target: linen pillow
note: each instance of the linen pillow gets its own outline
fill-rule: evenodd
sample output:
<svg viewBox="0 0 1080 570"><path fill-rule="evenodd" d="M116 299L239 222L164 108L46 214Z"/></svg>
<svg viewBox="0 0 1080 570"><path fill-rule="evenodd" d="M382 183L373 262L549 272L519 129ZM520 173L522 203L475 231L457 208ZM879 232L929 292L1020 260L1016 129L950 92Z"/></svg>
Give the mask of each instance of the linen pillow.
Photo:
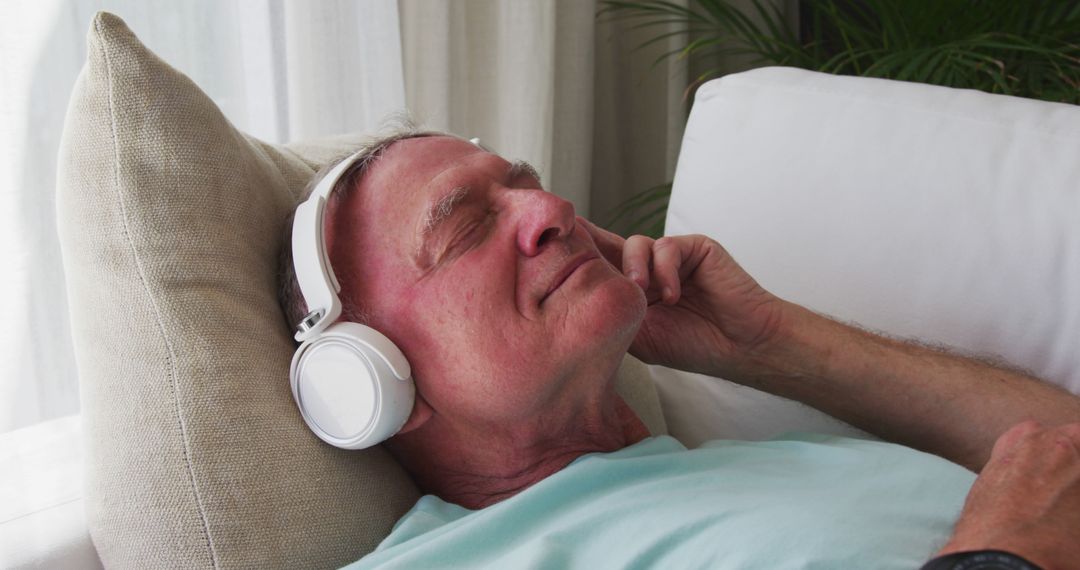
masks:
<svg viewBox="0 0 1080 570"><path fill-rule="evenodd" d="M362 137L343 137L315 143L274 146L237 131L197 86L146 49L119 18L103 12L94 18L88 37L88 59L73 92L61 147L57 205L81 392L87 461L85 482L88 527L102 561L108 567L326 567L350 563L372 550L419 495L413 483L382 448L350 453L323 445L307 430L292 401L287 375L294 342L276 299L276 262L284 221L311 176L327 161L364 143ZM626 362L632 402L656 431L664 429L655 395L641 363Z"/></svg>
<svg viewBox="0 0 1080 570"><path fill-rule="evenodd" d="M1080 243L1080 107L906 82L837 76L786 68L764 68L711 81L698 90L683 141L667 221L668 233L705 233L717 239L763 286L788 299L833 316L896 335L959 348L963 352L1001 357L1077 394L1080 389ZM662 400L672 434L689 443L718 437L761 439L789 429L858 433L807 407L714 379L656 368Z"/></svg>

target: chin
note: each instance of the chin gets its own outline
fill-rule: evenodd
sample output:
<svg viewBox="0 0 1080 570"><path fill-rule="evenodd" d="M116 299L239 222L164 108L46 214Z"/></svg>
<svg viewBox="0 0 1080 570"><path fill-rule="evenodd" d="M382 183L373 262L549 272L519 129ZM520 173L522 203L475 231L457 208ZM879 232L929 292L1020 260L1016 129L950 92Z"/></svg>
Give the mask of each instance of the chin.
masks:
<svg viewBox="0 0 1080 570"><path fill-rule="evenodd" d="M643 321L647 310L647 301L644 292L632 281L620 275L605 282L591 292L587 311L583 311L582 318L584 327L597 338L609 339L622 353L628 349Z"/></svg>

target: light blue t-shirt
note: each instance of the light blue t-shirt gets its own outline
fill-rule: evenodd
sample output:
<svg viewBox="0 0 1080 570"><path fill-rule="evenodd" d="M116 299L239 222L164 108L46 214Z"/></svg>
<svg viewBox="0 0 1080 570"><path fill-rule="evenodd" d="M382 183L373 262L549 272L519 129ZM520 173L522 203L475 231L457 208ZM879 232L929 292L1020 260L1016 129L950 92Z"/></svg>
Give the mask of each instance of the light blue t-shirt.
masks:
<svg viewBox="0 0 1080 570"><path fill-rule="evenodd" d="M669 436L654 437L613 453L584 455L557 473L509 499L475 512L430 496L422 497L373 553L346 568L587 568L902 569L917 569L947 540L975 474L944 459L897 445L857 439L807 434L790 434L781 439L761 442L713 441L691 451Z"/></svg>

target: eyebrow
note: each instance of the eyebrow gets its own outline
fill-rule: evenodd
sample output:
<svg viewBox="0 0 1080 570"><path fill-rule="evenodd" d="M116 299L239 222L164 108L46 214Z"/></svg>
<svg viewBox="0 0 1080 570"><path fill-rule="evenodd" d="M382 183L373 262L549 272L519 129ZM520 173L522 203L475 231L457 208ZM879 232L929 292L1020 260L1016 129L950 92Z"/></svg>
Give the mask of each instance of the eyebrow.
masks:
<svg viewBox="0 0 1080 570"><path fill-rule="evenodd" d="M414 255L414 259L420 266L424 252L428 252L428 246L431 235L446 221L451 218L456 207L467 198L472 191L472 187L464 186L458 186L429 203L421 217L418 243ZM508 182L524 175L530 176L539 182L540 177L535 167L523 160L514 160L504 177Z"/></svg>
<svg viewBox="0 0 1080 570"><path fill-rule="evenodd" d="M466 198L470 192L470 189L466 187L455 187L454 189L430 203L423 214L421 226L421 237L425 239L431 234L440 223L449 218L453 211L454 207Z"/></svg>
<svg viewBox="0 0 1080 570"><path fill-rule="evenodd" d="M422 254L427 250L430 237L440 225L451 217L455 207L463 201L469 194L471 190L469 187L462 187L458 186L429 203L421 217L419 238L414 257L419 264Z"/></svg>
<svg viewBox="0 0 1080 570"><path fill-rule="evenodd" d="M542 181L537 169L527 162L523 160L516 160L511 163L510 168L507 173L507 178L511 180L516 178L524 174L532 177L538 182Z"/></svg>

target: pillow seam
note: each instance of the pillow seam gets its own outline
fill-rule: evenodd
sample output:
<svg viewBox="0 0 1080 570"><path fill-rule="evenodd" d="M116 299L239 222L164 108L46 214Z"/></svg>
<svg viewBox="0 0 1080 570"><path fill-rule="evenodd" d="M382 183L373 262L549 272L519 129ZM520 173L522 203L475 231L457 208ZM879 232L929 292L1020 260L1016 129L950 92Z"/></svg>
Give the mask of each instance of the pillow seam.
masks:
<svg viewBox="0 0 1080 570"><path fill-rule="evenodd" d="M186 424L179 404L176 367L175 366L175 353L162 321L160 308L148 285L143 266L128 225L129 220L120 177L120 154L118 141L114 97L113 71L105 39L105 35L100 18L95 20L95 26L100 42L101 54L105 61L107 83L109 124L113 147L114 163L114 180L117 197L120 207L124 234L134 259L138 276L153 310L155 321L167 350L167 357L174 407L176 411L182 438L184 463L187 469L203 532L210 555L212 567L216 569L219 565L206 514L190 457L190 446Z"/></svg>

